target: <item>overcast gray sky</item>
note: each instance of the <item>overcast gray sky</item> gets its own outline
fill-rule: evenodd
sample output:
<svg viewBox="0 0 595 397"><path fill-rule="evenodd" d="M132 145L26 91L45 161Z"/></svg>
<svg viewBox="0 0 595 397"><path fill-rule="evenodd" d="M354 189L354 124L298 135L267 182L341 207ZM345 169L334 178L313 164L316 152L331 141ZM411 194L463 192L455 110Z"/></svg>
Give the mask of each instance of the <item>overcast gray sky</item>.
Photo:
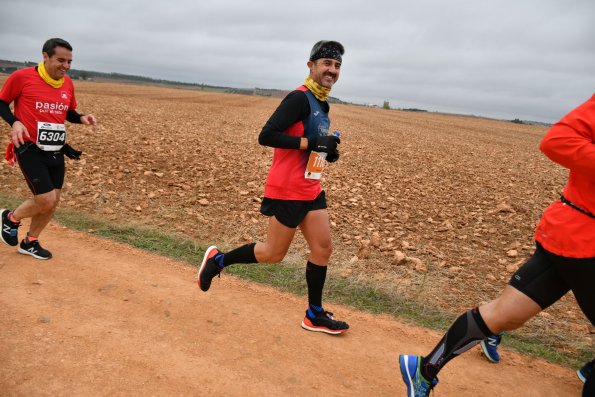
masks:
<svg viewBox="0 0 595 397"><path fill-rule="evenodd" d="M380 105L387 99L393 108L415 108L509 119L517 118L537 121L554 122L595 93L595 0L450 0L378 0L283 1L279 0L173 0L158 2L135 0L63 0L57 3L33 0L0 0L0 59L37 62L41 57L41 46L48 37L62 37L74 46L73 68L105 72L114 72L180 81L223 86L292 89L300 85L307 74L306 62L312 45L320 39L337 40L346 46L341 76L331 95L347 101Z"/></svg>

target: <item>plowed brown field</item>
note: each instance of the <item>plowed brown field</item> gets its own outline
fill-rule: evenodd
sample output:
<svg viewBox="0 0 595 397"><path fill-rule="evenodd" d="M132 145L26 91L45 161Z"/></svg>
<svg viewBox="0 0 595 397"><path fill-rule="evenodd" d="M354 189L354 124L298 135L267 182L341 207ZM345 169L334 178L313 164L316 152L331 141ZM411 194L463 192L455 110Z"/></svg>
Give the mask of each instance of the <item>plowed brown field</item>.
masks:
<svg viewBox="0 0 595 397"><path fill-rule="evenodd" d="M331 105L332 129L342 131L341 159L327 168L323 181L329 204L335 248L331 265L335 272L361 279L376 279L379 285L410 298L456 312L495 297L518 266L533 251L533 231L541 213L562 188L568 172L546 159L537 148L546 128L478 118L428 113L415 113L342 105ZM217 242L223 249L264 237L266 222L258 211L272 150L258 145L256 136L280 99L214 93L159 87L87 82L76 82L79 111L97 115L100 124L95 130L77 125L69 127L70 143L86 152L80 162L69 162L62 207L125 222L131 222L181 234L204 244ZM519 333L544 335L555 346L565 350L593 348L588 325L570 295L533 320ZM0 191L29 194L19 170L2 161L0 165ZM287 260L301 262L305 257L305 242L300 236L294 244ZM3 134L2 144L7 143L7 134Z"/></svg>

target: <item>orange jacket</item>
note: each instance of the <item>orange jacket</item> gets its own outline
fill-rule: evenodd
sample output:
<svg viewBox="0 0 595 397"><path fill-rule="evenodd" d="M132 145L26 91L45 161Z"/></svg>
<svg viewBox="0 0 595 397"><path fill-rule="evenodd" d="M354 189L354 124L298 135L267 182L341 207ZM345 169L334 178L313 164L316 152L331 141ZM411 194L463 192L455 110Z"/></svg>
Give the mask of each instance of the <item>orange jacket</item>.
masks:
<svg viewBox="0 0 595 397"><path fill-rule="evenodd" d="M552 160L570 170L568 181L562 194L565 198L588 213L595 215L595 94L593 97L566 115L547 132L540 145L541 151ZM542 244L545 249L558 255L575 258L595 258L595 219L560 201L556 201L545 210L535 232L535 239Z"/></svg>

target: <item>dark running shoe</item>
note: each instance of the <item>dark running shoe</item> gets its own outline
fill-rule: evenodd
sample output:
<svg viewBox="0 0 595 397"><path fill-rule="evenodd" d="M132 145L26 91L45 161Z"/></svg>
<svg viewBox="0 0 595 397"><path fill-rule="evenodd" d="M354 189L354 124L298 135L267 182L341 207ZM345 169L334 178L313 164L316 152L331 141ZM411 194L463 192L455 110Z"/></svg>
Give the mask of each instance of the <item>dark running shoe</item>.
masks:
<svg viewBox="0 0 595 397"><path fill-rule="evenodd" d="M222 263L223 255L217 248L216 246L209 246L205 252L202 263L198 271L198 278L197 276L198 285L202 291L208 291L211 285L212 279L216 276L220 277L220 273L223 269Z"/></svg>
<svg viewBox="0 0 595 397"><path fill-rule="evenodd" d="M300 326L308 331L321 332L335 335L344 333L349 329L349 325L346 322L334 320L333 313L326 311L317 312L310 309L306 311L306 315Z"/></svg>
<svg viewBox="0 0 595 397"><path fill-rule="evenodd" d="M46 260L52 258L52 254L47 250L42 247L37 239L29 243L28 237L21 241L18 251L19 253L32 256L37 259Z"/></svg>
<svg viewBox="0 0 595 397"><path fill-rule="evenodd" d="M7 209L3 209L1 212L1 218L2 228L0 236L1 240L6 244L10 246L18 246L18 227L20 226L20 222L14 223L7 217L11 210Z"/></svg>
<svg viewBox="0 0 595 397"><path fill-rule="evenodd" d="M576 371L577 375L582 382L585 383L587 379L592 373L595 366L595 359L586 363L578 370Z"/></svg>

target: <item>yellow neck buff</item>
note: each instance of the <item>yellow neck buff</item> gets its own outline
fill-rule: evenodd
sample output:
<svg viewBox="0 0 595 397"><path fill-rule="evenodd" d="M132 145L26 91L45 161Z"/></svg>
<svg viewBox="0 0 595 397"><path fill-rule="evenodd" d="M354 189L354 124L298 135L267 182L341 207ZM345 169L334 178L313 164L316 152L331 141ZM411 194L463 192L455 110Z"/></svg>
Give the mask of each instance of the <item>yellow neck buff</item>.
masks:
<svg viewBox="0 0 595 397"><path fill-rule="evenodd" d="M63 85L64 81L64 77L61 78L57 80L53 79L47 72L44 65L43 61L38 64L38 68L37 69L40 76L44 81L45 82L54 88L59 88Z"/></svg>
<svg viewBox="0 0 595 397"><path fill-rule="evenodd" d="M308 76L304 82L304 86L308 88L318 100L322 101L326 101L330 93L331 89L322 86L316 82L309 76Z"/></svg>

